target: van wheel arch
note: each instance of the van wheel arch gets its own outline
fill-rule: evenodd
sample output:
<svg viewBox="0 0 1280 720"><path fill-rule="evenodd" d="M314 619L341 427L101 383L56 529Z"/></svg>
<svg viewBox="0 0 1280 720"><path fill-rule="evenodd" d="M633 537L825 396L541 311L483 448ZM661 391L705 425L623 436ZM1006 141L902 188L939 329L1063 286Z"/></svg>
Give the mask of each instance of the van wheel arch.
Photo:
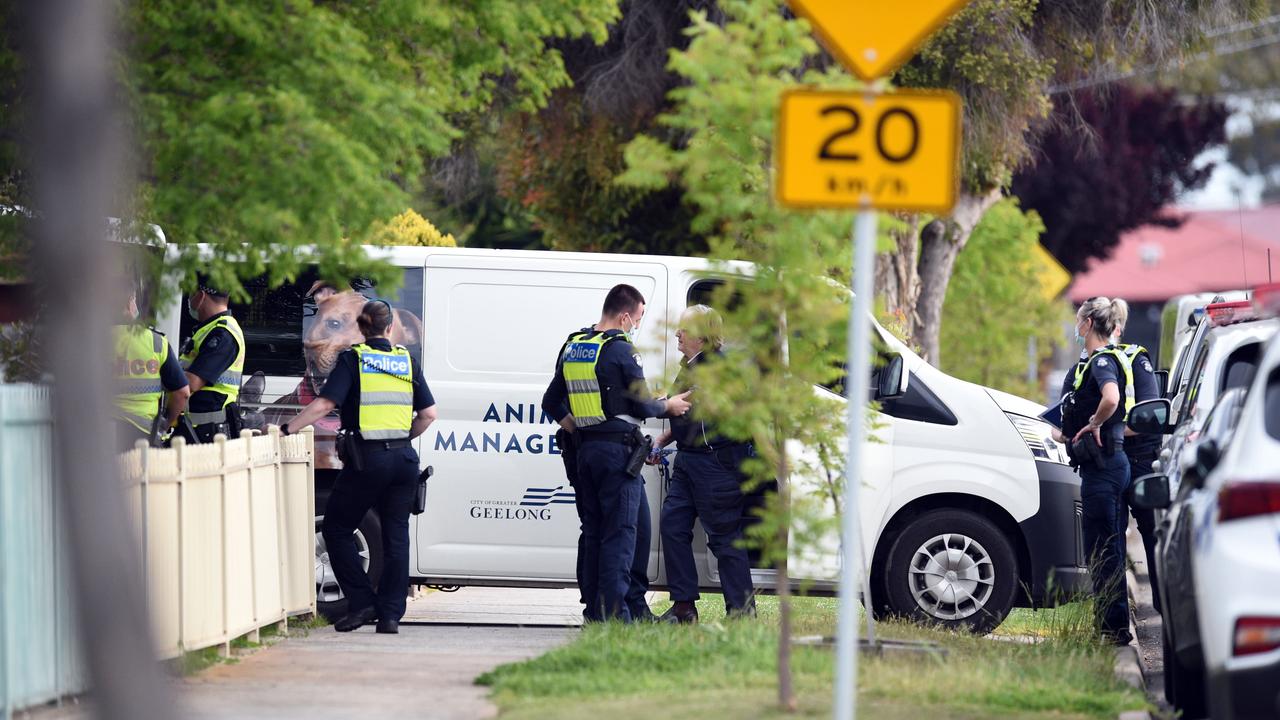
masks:
<svg viewBox="0 0 1280 720"><path fill-rule="evenodd" d="M1013 548L1017 561L1018 575L1014 606L1032 606L1027 579L1030 575L1031 562L1026 540L1018 524L1006 510L992 501L977 496L959 493L940 493L917 498L898 510L890 520L879 537L872 557L871 576L871 609L876 618L889 617L892 613L884 582L877 582L875 578L884 578L889 554L896 538L912 521L925 513L935 510L950 509L968 510L983 516L994 523L1003 533Z"/></svg>

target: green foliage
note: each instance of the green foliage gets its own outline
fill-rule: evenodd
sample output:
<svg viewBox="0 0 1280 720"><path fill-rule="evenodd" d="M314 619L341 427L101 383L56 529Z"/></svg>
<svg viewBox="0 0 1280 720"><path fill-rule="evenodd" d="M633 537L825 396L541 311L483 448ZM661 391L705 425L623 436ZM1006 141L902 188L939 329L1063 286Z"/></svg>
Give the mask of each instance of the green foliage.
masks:
<svg viewBox="0 0 1280 720"><path fill-rule="evenodd" d="M452 234L443 234L428 220L411 208L396 216L389 223L375 223L371 233L370 242L375 245L400 246L456 247L457 243Z"/></svg>
<svg viewBox="0 0 1280 720"><path fill-rule="evenodd" d="M30 382L40 382L44 377L46 366L42 361L44 356L42 338L46 335L37 321L27 320L0 326L0 368L3 372L2 380L7 383Z"/></svg>
<svg viewBox="0 0 1280 720"><path fill-rule="evenodd" d="M636 130L601 114L588 113L577 91L558 92L549 107L536 115L524 114L507 120L501 133L505 152L514 156L500 166L498 191L527 210L543 233L543 244L552 249L602 252L700 255L706 252L705 240L689 230L690 212L674 188L643 189L614 182L627 168L622 151Z"/></svg>
<svg viewBox="0 0 1280 720"><path fill-rule="evenodd" d="M954 89L964 97L963 178L964 187L975 193L1007 184L1013 171L1028 153L1028 133L1032 122L1047 115L1051 105L1043 91L1055 67L1027 37L1032 29L1039 0L974 0L954 19L930 39L917 56L894 76L894 82L907 87Z"/></svg>
<svg viewBox="0 0 1280 720"><path fill-rule="evenodd" d="M957 377L1026 397L1039 397L1041 388L1026 380L1028 361L1028 338L1036 338L1041 361L1060 337L1067 311L1060 303L1045 298L1039 286L1037 248L1044 226L1036 212L1021 212L1016 200L1008 199L994 205L975 229L964 252L959 255L943 308L941 367Z"/></svg>
<svg viewBox="0 0 1280 720"><path fill-rule="evenodd" d="M426 158L446 154L460 134L460 121L487 110L498 98L531 112L543 104L550 92L569 83L559 53L547 47L545 38L589 36L599 43L618 11L613 0L570 0L554 3L385 0L374 5L290 0L280 3L185 3L172 0L145 0L127 6L124 22L128 39L125 63L142 148L143 212L179 244L183 271L209 270L217 284L234 287L234 280L267 272L274 283L294 276L308 259L296 250L301 246L316 246L326 276L377 275L357 245L369 239L375 223L409 206L422 181ZM220 248L211 267L189 247L194 242L214 243ZM235 267L218 261L232 253L242 256Z"/></svg>
<svg viewBox="0 0 1280 720"><path fill-rule="evenodd" d="M818 51L805 23L785 17L777 0L727 0L719 4L728 21L721 26L694 12L689 49L671 54L671 68L687 81L671 93L674 108L658 120L688 140L679 150L651 136L639 136L625 149L629 168L620 181L648 189L677 184L694 210L692 228L708 236L712 258L754 261L754 277L732 279L718 290L712 302L724 315L726 337L735 349L726 361L708 367L699 384L711 390L699 396L699 411L709 414L730 436L754 439L762 459L752 470L761 482L791 472L823 477L825 468L813 467L813 458L787 456L783 440L796 440L810 448L839 446L842 403L815 396L813 385L832 385L843 361L848 304L829 277L847 278L849 214L787 211L773 203L770 170L776 106L781 90L804 81L851 85L844 73L793 75L790 69L804 66Z"/></svg>

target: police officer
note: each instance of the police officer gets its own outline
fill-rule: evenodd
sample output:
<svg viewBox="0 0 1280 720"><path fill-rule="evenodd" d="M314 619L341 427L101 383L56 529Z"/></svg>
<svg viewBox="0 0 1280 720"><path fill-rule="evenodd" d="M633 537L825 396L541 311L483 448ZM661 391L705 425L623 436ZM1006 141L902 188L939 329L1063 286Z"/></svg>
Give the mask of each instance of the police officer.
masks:
<svg viewBox="0 0 1280 720"><path fill-rule="evenodd" d="M737 544L743 536L746 504L740 465L752 452L751 445L722 438L710 424L691 413L671 420L671 429L656 440L655 447L664 448L674 440L678 451L675 468L662 508L660 528L671 598L675 604L659 619L672 623L697 623L698 576L692 548L694 520L699 518L707 536L707 545L718 561L721 587L728 615L755 615L754 594L747 551ZM678 348L683 357L674 388L675 392L689 391L694 385L698 368L722 358L723 324L718 312L706 305L696 305L683 312L676 333Z"/></svg>
<svg viewBox="0 0 1280 720"><path fill-rule="evenodd" d="M138 440L144 440L157 447L162 439L175 424L186 406L190 393L189 383L173 350L162 332L137 324L138 310L135 290L130 288L122 316L114 328L115 370L117 386L115 422L118 445L122 451L132 449ZM160 417L162 398L166 400L163 405L164 417Z"/></svg>
<svg viewBox="0 0 1280 720"><path fill-rule="evenodd" d="M420 370L404 346L392 346L387 338L395 317L386 301L367 301L356 321L366 341L341 352L318 397L281 428L282 435L296 432L340 408L342 468L326 504L322 529L333 570L348 601L348 613L334 624L338 632L349 632L377 619L377 633L395 633L406 608L409 574L409 521L419 473L419 458L410 441L423 433L436 418L435 402ZM369 508L377 507L382 527L383 567L376 592L362 567L353 535Z"/></svg>
<svg viewBox="0 0 1280 720"><path fill-rule="evenodd" d="M1063 429L1071 457L1082 478L1083 529L1085 548L1090 560L1098 621L1104 637L1118 645L1129 644L1127 592L1124 577L1124 529L1126 516L1123 496L1129 483L1129 463L1123 447L1124 370L1118 353L1108 342L1127 310L1123 301L1100 297L1085 301L1076 317L1076 341L1083 342L1088 358L1074 375L1072 391L1063 402Z"/></svg>
<svg viewBox="0 0 1280 720"><path fill-rule="evenodd" d="M664 400L648 398L640 357L630 341L642 321L646 303L637 288L622 283L608 291L598 324L571 335L557 358L556 372L542 399L542 410L557 420L576 445L578 458L575 500L581 524L577 578L585 605L585 621L613 619L629 622L653 616L643 599L648 580L644 570L649 553L647 501L635 454L647 454L639 438L638 419L659 416L679 416L688 411L687 393Z"/></svg>
<svg viewBox="0 0 1280 720"><path fill-rule="evenodd" d="M1148 351L1141 345L1120 343L1128 316L1126 311L1112 339L1112 346L1120 352L1118 358L1123 364L1133 388L1132 400L1134 404L1158 398L1160 393ZM1130 465L1130 491L1135 480L1152 472L1152 465L1158 455L1161 445L1161 436L1137 433L1125 428L1124 449ZM1153 596L1153 605L1158 612L1161 608L1157 571L1155 563L1155 527L1154 510L1139 508L1132 503L1132 492L1126 492L1126 501L1144 545L1146 564Z"/></svg>
<svg viewBox="0 0 1280 720"><path fill-rule="evenodd" d="M202 281L188 299L188 312L197 322L192 335L184 344L181 359L192 393L187 411L178 429L188 442L208 443L219 433L234 436L239 431L238 398L245 357L245 342L243 332L228 308L228 294Z"/></svg>

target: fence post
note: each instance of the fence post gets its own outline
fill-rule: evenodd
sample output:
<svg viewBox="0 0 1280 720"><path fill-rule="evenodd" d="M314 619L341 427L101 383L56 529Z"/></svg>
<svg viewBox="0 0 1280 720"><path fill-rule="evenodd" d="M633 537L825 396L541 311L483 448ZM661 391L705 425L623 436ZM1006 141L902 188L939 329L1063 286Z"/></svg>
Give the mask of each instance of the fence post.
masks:
<svg viewBox="0 0 1280 720"><path fill-rule="evenodd" d="M248 490L248 522L250 554L250 586L252 614L254 627L250 634L250 640L254 642L260 642L257 581L258 550L256 539L255 487L259 479L253 444L253 430L245 428L241 431L239 439L244 446L248 460L247 486Z"/></svg>
<svg viewBox="0 0 1280 720"><path fill-rule="evenodd" d="M218 477L220 485L221 505L221 559L222 589L222 635L224 639L220 648L220 654L224 657L231 657L229 618L228 549L228 541L230 534L228 527L227 488L227 437L222 434L216 434L214 440L218 450L220 466Z"/></svg>
<svg viewBox="0 0 1280 720"><path fill-rule="evenodd" d="M186 510L185 491L186 477L185 438L176 435L170 444L175 453L177 497L177 525L178 591L177 605L178 623L177 644L179 653L185 652L186 643L185 590L186 571L185 564L186 543L185 538L185 522Z"/></svg>
<svg viewBox="0 0 1280 720"><path fill-rule="evenodd" d="M5 490L0 485L0 720L10 720L12 706L9 661L10 654L9 647L13 633L9 629L8 615L5 598L9 596L8 587L9 562L5 555L5 548L11 547L13 543L6 536L11 525L6 515ZM10 391L6 388L0 388L0 474L6 474L5 460L8 456L6 450L6 437L8 398Z"/></svg>
<svg viewBox="0 0 1280 720"><path fill-rule="evenodd" d="M278 425L268 425L268 434L273 452L273 476L277 501L277 523L278 569L277 575L280 591L281 614L284 634L288 634L287 619L288 615L289 584L287 578L292 568L288 560L290 548L288 544L286 530L290 516L289 509L286 505L285 481L283 469L283 457L284 451L282 438Z"/></svg>

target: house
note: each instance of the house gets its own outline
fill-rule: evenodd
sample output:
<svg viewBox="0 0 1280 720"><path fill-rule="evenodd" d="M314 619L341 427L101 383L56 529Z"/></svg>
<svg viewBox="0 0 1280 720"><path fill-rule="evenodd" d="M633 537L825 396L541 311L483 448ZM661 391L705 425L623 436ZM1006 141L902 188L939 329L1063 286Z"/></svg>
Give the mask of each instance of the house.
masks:
<svg viewBox="0 0 1280 720"><path fill-rule="evenodd" d="M1222 291L1252 287L1280 278L1280 204L1255 209L1185 212L1169 210L1186 221L1177 227L1145 226L1126 233L1110 258L1091 261L1087 272L1077 275L1067 295L1075 305L1095 296L1121 297L1130 303L1130 317L1126 331L1126 340L1154 349L1158 348L1161 311L1165 302L1172 297L1189 293Z"/></svg>

